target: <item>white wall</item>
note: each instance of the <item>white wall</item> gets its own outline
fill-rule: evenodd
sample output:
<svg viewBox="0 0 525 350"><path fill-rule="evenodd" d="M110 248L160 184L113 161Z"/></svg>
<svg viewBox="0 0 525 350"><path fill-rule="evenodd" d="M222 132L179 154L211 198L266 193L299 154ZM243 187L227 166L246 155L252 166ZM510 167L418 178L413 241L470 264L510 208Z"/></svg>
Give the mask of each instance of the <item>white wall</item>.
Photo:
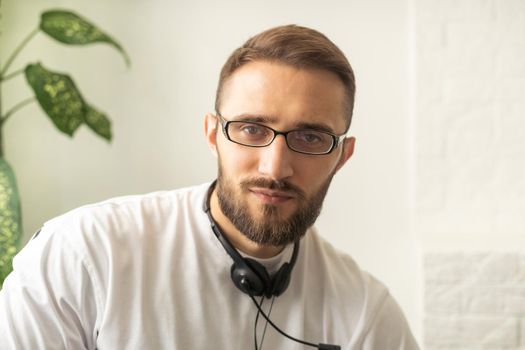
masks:
<svg viewBox="0 0 525 350"><path fill-rule="evenodd" d="M229 53L250 36L268 27L288 23L310 26L323 32L339 45L351 61L357 77L357 102L352 132L358 139L354 158L335 178L318 225L322 233L340 248L352 254L361 265L386 283L405 311L415 331L419 335L419 264L416 239L412 234L411 219L413 174L411 163L410 24L409 0L342 1L274 0L261 2L235 1L101 0L3 1L2 59L34 27L42 10L53 7L63 7L73 9L91 19L118 39L129 52L133 63L129 71L116 51L102 45L80 48L63 47L40 34L14 64L16 68L31 60L40 60L51 69L70 72L88 101L108 113L113 122L114 141L108 145L83 127L72 139L58 133L36 105L25 108L5 126L6 154L16 172L22 197L25 233L28 238L45 220L79 205L112 196L180 187L210 180L215 176L216 165L205 144L202 131L203 114L213 109L214 94L219 70ZM29 91L21 79L4 87L4 100L12 103L28 95Z"/></svg>
<svg viewBox="0 0 525 350"><path fill-rule="evenodd" d="M417 56L417 153L416 230L421 238L424 251L425 299L425 344L427 349L524 349L525 343L525 80L525 2L521 0L472 0L450 1L416 0Z"/></svg>

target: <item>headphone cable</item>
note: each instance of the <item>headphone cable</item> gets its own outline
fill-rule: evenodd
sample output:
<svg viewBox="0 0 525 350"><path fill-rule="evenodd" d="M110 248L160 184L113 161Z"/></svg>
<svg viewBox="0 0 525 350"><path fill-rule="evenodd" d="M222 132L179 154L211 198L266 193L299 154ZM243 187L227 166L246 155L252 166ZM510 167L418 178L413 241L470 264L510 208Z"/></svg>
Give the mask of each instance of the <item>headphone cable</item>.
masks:
<svg viewBox="0 0 525 350"><path fill-rule="evenodd" d="M263 331L263 332L259 346L257 344L257 328L259 316L261 312L262 311L258 309L255 321L254 331L255 349L256 350L262 350L263 342L264 341L267 328L268 324L268 321L266 321ZM268 313L269 317L272 311L275 299L275 296L273 296ZM262 296L259 305L262 310L262 306L264 301L264 296Z"/></svg>
<svg viewBox="0 0 525 350"><path fill-rule="evenodd" d="M253 296L254 295L249 294L250 297L258 309L258 310L263 316L270 325L282 335L292 340L308 346L316 348L320 348L319 345L304 341L293 337L287 334L274 324L264 312L258 304Z"/></svg>
<svg viewBox="0 0 525 350"><path fill-rule="evenodd" d="M262 337L260 347L260 349L258 350L262 350L262 345L265 337L266 329L267 331L268 321L266 321L264 328ZM275 299L275 294L272 299L268 313L268 318L270 315L271 314ZM263 297L264 299L264 296ZM261 305L262 307L262 304Z"/></svg>
<svg viewBox="0 0 525 350"><path fill-rule="evenodd" d="M255 320L254 327L254 340L255 350L259 350L258 346L257 335L257 328L260 312L260 310L258 309ZM261 299L259 306L261 306L261 308L264 301L264 295ZM262 340L261 342L261 347L262 345ZM263 338L264 340L264 336L263 334Z"/></svg>

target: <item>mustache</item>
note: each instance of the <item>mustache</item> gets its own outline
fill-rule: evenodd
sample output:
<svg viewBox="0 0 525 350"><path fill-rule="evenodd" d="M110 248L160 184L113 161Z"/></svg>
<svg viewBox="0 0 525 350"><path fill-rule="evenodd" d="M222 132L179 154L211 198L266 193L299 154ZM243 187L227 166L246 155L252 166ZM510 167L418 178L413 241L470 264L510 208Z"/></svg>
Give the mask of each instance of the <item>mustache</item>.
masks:
<svg viewBox="0 0 525 350"><path fill-rule="evenodd" d="M249 190L250 187L256 187L279 191L288 193L293 194L301 199L307 198L306 197L305 193L298 187L286 181L277 181L269 179L263 178L255 178L242 181L240 185L243 190Z"/></svg>

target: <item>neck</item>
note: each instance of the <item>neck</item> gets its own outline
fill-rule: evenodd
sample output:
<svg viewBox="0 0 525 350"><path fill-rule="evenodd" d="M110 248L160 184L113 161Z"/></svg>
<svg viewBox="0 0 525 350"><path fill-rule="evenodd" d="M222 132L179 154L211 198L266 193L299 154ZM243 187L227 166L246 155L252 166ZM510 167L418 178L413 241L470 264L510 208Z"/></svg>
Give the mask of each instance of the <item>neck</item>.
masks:
<svg viewBox="0 0 525 350"><path fill-rule="evenodd" d="M249 239L233 225L233 224L223 213L220 208L216 191L216 189L214 189L210 199L210 206L212 217L218 225L223 233L232 245L238 250L253 257L260 258L270 258L280 253L285 248L282 246L267 246L261 245Z"/></svg>

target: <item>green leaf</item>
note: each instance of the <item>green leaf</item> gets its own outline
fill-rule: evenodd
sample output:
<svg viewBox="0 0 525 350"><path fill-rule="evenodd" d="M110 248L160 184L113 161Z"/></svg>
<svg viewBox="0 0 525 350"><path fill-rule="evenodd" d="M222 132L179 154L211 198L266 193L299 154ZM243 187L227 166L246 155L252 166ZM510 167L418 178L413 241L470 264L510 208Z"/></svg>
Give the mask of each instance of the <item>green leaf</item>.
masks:
<svg viewBox="0 0 525 350"><path fill-rule="evenodd" d="M111 129L111 123L107 117L102 113L97 110L93 107L89 105L86 105L86 110L85 121L88 126L96 133L110 142L112 138Z"/></svg>
<svg viewBox="0 0 525 350"><path fill-rule="evenodd" d="M6 276L12 271L12 260L20 247L22 235L22 227L20 206L20 202L15 177L11 168L5 159L0 156L0 290Z"/></svg>
<svg viewBox="0 0 525 350"><path fill-rule="evenodd" d="M115 47L123 56L128 66L130 65L129 57L120 44L89 21L73 12L64 10L52 10L44 12L41 16L40 29L53 38L60 42L71 45L82 45L99 42L107 43Z"/></svg>
<svg viewBox="0 0 525 350"><path fill-rule="evenodd" d="M32 88L40 105L53 122L58 129L71 137L75 131L84 122L85 108L85 103L80 93L71 78L67 75L52 72L46 69L39 63L35 64L29 64L25 69L26 80Z"/></svg>
<svg viewBox="0 0 525 350"><path fill-rule="evenodd" d="M71 78L67 75L51 71L45 68L39 63L35 64L29 64L25 69L25 73L26 79L33 90L40 105L58 129L71 137L82 123L86 124L97 134L110 142L112 137L111 130L111 123L107 116L92 106L86 103L80 92Z"/></svg>

